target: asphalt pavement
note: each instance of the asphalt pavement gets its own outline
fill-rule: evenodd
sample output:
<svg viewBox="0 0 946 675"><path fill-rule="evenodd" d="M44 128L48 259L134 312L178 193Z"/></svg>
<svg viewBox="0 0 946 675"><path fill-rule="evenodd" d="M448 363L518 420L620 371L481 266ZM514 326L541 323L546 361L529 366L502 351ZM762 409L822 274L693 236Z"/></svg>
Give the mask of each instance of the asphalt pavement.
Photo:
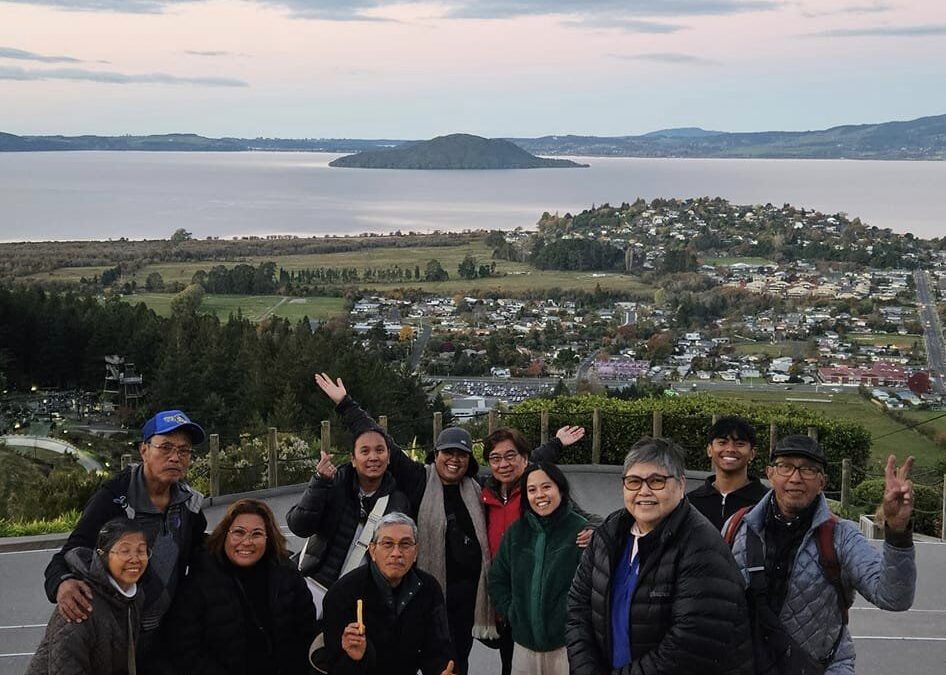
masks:
<svg viewBox="0 0 946 675"><path fill-rule="evenodd" d="M858 675L886 675L906 671L913 675L943 675L946 671L946 568L946 543L916 543L919 577L914 607L904 614L878 611L859 597L851 613L851 631L855 637ZM43 570L56 549L0 553L0 675L23 675L35 648L41 639L52 609L43 592ZM621 492L618 486L619 467L563 466L567 472L575 499L586 510L603 515L622 506ZM471 675L494 675L500 671L498 653L476 643L471 658ZM286 513L298 498L298 491L266 497L284 527ZM210 528L218 522L227 505L217 503L206 510ZM284 528L293 549L300 547L301 541ZM699 482L698 476L691 481L690 488Z"/></svg>

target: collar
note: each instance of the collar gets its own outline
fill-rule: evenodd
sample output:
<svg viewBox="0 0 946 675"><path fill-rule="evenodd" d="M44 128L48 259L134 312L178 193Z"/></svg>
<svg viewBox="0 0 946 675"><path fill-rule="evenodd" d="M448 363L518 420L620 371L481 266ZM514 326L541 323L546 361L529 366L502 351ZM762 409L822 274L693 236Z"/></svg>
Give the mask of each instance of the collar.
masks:
<svg viewBox="0 0 946 675"><path fill-rule="evenodd" d="M158 514L163 513L151 501L145 480L143 465L139 464L132 467L127 493L127 498L124 506L127 516L133 519L136 512ZM187 508L195 513L199 511L204 497L198 492L194 490L183 480L170 486L170 499L167 508L180 504L186 504Z"/></svg>

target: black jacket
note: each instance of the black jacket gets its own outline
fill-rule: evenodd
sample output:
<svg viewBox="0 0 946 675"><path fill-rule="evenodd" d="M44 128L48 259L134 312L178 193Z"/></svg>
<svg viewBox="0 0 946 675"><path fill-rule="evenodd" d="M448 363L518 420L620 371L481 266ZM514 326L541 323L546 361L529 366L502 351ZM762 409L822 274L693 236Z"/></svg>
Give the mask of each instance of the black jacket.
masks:
<svg viewBox="0 0 946 675"><path fill-rule="evenodd" d="M185 575L190 562L203 545L207 521L201 509L204 496L183 482L172 488L171 502L162 514L151 503L144 486L142 465L134 465L107 482L90 498L79 521L60 551L53 556L45 571L45 591L50 602L55 602L59 585L65 579L74 576L65 560L65 554L76 547L95 548L100 528L111 519L121 517L133 519L144 527L152 543L161 538L177 551L177 562L171 576L164 582L156 572L154 561L147 568L139 584L145 598L143 613L144 628L149 630L155 627L148 621L155 623L170 605L178 585Z"/></svg>
<svg viewBox="0 0 946 675"><path fill-rule="evenodd" d="M716 475L710 475L702 485L687 494L688 499L694 507L708 519L720 531L726 520L741 508L755 506L769 490L757 478L749 475L749 482L741 488L724 496L714 487Z"/></svg>
<svg viewBox="0 0 946 675"><path fill-rule="evenodd" d="M414 567L401 584L411 584L415 595L397 612L387 604L372 571L373 563L359 568L346 575L330 588L324 600L324 633L326 654L331 675L416 675L419 669L424 675L440 675L449 661L455 658L450 641L443 595L440 586L432 576ZM341 647L341 637L346 625L356 621L357 599L363 599L363 618L367 648L362 661L353 661Z"/></svg>
<svg viewBox="0 0 946 675"><path fill-rule="evenodd" d="M632 662L626 672L630 675L682 674L715 675L748 675L753 672L750 635L743 580L721 535L685 500L653 531L639 541L640 570L630 612ZM634 518L624 509L612 513L595 533L581 560L569 593L565 636L572 675L594 675L611 671L611 578L625 548Z"/></svg>
<svg viewBox="0 0 946 675"><path fill-rule="evenodd" d="M248 671L248 648L247 631L255 627L247 625L246 599L228 565L204 553L199 558L174 603L163 626L170 657L180 675L257 675ZM257 564L267 566L268 578L269 613L268 617L271 666L267 673L271 675L301 675L309 672L308 649L316 633L316 617L311 595L303 578L291 563L263 558Z"/></svg>
<svg viewBox="0 0 946 675"><path fill-rule="evenodd" d="M93 609L88 620L78 623L67 622L55 608L43 639L29 665L26 675L127 675L140 627L140 613L144 600L141 590L130 598L119 592L110 582L109 575L97 554L87 548L75 548L66 557L66 562L77 577L86 580L93 589L92 605Z"/></svg>
<svg viewBox="0 0 946 675"><path fill-rule="evenodd" d="M302 570L306 576L311 576L327 588L338 579L358 525L361 511L358 495L357 473L349 462L339 467L331 480L326 480L317 475L313 476L297 504L293 506L287 514L287 523L291 531L299 537L317 536L316 540L309 542ZM368 514L381 496L390 495L385 513L400 512L410 515L415 515L407 498L398 488L391 474L386 472L379 488L372 497L365 500L365 506Z"/></svg>

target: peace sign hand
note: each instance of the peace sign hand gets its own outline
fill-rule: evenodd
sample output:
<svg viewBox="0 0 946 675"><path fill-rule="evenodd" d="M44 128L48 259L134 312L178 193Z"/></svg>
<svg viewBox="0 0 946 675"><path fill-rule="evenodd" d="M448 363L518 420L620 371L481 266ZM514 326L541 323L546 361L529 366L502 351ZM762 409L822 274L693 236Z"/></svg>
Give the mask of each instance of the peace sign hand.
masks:
<svg viewBox="0 0 946 675"><path fill-rule="evenodd" d="M909 477L914 461L914 457L910 456L906 459L901 467L897 469L895 455L889 455L885 470L885 488L882 507L887 528L894 532L901 533L907 530L913 509L913 485Z"/></svg>

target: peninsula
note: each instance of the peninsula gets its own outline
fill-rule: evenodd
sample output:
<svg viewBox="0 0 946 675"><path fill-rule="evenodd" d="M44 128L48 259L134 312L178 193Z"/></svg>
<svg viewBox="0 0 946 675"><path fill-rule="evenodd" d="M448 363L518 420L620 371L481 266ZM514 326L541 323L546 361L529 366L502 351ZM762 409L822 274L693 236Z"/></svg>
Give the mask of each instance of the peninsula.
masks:
<svg viewBox="0 0 946 675"><path fill-rule="evenodd" d="M336 159L328 164L333 167L350 168L429 170L477 170L588 167L570 160L541 158L529 153L508 140L490 139L468 134L452 134L425 141L405 144L392 148L368 150Z"/></svg>

